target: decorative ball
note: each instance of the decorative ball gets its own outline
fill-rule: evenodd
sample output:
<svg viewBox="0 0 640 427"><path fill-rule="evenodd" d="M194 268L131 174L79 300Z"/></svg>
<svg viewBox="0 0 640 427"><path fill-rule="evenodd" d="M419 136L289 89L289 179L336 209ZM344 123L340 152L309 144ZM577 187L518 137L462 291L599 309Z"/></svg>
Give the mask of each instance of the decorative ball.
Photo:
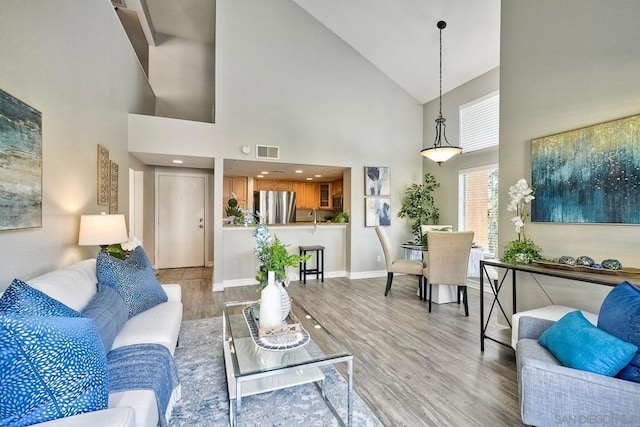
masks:
<svg viewBox="0 0 640 427"><path fill-rule="evenodd" d="M570 256L561 256L559 259L559 263L571 266L575 266L576 264L576 259Z"/></svg>
<svg viewBox="0 0 640 427"><path fill-rule="evenodd" d="M613 259L606 259L601 262L602 268L610 270L619 270L622 268L622 264L617 260Z"/></svg>
<svg viewBox="0 0 640 427"><path fill-rule="evenodd" d="M585 256L579 256L576 261L577 266L578 265L587 266L591 267L595 264L595 262L591 257Z"/></svg>

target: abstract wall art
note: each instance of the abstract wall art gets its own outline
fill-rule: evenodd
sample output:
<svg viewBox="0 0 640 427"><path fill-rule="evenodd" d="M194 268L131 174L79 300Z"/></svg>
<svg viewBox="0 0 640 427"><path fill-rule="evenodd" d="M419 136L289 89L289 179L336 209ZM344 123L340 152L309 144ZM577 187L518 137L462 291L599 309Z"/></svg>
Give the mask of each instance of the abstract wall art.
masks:
<svg viewBox="0 0 640 427"><path fill-rule="evenodd" d="M640 224L640 115L634 116L532 140L532 184L535 189L535 198L532 202L531 220L536 222L591 223Z"/></svg>
<svg viewBox="0 0 640 427"><path fill-rule="evenodd" d="M38 111L0 89L0 230L6 230L42 227L42 114Z"/></svg>
<svg viewBox="0 0 640 427"><path fill-rule="evenodd" d="M365 227L386 226L391 225L391 198L367 198L365 201Z"/></svg>
<svg viewBox="0 0 640 427"><path fill-rule="evenodd" d="M365 196L390 196L391 189L390 180L390 167L365 167Z"/></svg>

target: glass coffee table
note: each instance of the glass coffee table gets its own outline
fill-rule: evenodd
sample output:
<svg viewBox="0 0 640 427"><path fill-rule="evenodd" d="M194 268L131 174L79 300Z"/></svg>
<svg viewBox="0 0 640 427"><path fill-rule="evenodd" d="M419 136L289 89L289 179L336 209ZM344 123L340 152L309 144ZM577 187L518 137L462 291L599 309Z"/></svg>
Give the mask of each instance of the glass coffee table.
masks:
<svg viewBox="0 0 640 427"><path fill-rule="evenodd" d="M223 313L223 346L228 387L231 426L236 426L241 412L243 397L314 382L329 409L342 426L346 424L325 394L324 385L324 375L320 367L345 362L347 366L347 414L346 425L352 426L353 355L328 331L300 305L293 301L291 311L298 320L302 328L299 332L271 337L258 337L255 323L249 312L259 301L225 303Z"/></svg>

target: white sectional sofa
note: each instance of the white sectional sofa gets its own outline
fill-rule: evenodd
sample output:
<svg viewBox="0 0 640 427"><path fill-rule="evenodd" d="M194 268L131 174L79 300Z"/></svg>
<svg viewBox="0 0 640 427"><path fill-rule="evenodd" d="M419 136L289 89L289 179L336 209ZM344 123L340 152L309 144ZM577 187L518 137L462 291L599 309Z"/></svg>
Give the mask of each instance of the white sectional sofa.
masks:
<svg viewBox="0 0 640 427"><path fill-rule="evenodd" d="M112 349L134 344L160 344L166 347L173 356L177 344L183 312L183 306L181 300L181 286L177 284L161 285L168 297L168 302L160 304L129 319L114 339ZM105 410L86 413L35 425L50 427L89 426L156 427L159 419L155 395L152 390L130 390L130 391L109 394L109 407ZM97 291L96 259L89 259L74 264L68 267L47 273L26 281L30 285L77 311L82 311Z"/></svg>

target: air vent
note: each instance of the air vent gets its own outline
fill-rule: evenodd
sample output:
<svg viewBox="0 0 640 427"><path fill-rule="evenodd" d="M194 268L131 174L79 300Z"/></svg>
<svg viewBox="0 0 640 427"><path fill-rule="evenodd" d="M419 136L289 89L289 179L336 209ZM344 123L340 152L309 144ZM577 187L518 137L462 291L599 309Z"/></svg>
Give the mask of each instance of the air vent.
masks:
<svg viewBox="0 0 640 427"><path fill-rule="evenodd" d="M260 145L256 145L256 158L269 159L279 159L279 147L277 146Z"/></svg>

